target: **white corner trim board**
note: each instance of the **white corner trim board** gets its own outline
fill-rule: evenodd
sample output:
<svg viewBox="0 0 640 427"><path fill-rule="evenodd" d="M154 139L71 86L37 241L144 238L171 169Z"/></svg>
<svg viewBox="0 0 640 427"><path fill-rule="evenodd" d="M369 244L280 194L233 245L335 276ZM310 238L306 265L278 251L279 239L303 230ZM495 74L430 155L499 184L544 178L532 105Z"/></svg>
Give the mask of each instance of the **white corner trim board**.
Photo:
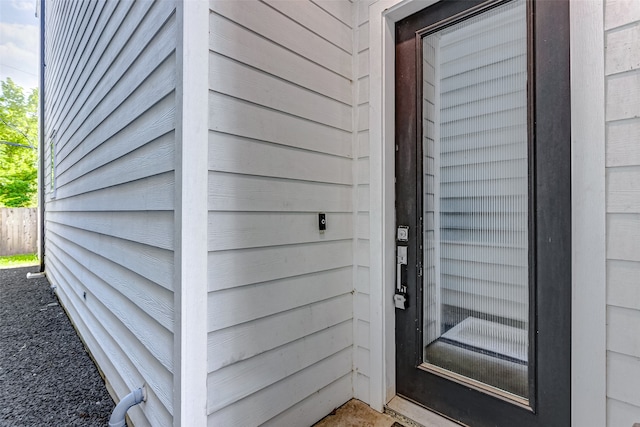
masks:
<svg viewBox="0 0 640 427"><path fill-rule="evenodd" d="M202 231L207 229L207 212L208 178L207 163L208 117L208 46L209 16L208 3L203 1L185 1L177 3L177 14L179 25L177 51L177 86L178 120L176 132L177 143L176 162L176 226L175 271L174 374L174 425L202 426L207 424L207 328L207 233Z"/></svg>
<svg viewBox="0 0 640 427"><path fill-rule="evenodd" d="M604 78L603 3L599 1L571 1L572 161L573 214L572 218L573 278L572 328L572 425L605 425L606 384L605 335L605 259ZM394 23L436 2L436 0L380 0L369 5L369 15L370 169L370 367L370 405L379 412L395 395L395 362L393 290L394 276L394 227L395 223L394 200Z"/></svg>

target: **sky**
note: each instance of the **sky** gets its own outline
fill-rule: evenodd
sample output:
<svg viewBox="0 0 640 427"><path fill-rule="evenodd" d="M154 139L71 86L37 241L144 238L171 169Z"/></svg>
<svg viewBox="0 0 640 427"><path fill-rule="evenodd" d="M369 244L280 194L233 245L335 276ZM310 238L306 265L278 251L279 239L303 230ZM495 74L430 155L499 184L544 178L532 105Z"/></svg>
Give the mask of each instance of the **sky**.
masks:
<svg viewBox="0 0 640 427"><path fill-rule="evenodd" d="M37 0L0 0L0 80L5 80L8 76L17 84L27 89L38 87L39 81L39 20L35 15Z"/></svg>

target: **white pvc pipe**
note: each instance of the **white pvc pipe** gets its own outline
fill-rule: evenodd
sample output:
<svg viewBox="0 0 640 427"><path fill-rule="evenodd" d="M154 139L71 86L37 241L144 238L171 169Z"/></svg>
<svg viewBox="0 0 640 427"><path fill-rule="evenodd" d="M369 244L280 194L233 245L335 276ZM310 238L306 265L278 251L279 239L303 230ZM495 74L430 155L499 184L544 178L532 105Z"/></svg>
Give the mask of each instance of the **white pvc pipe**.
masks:
<svg viewBox="0 0 640 427"><path fill-rule="evenodd" d="M116 406L113 411L109 421L109 427L126 427L126 423L125 419L126 413L129 408L142 402L146 400L146 396L145 391L143 387L133 391L124 397Z"/></svg>

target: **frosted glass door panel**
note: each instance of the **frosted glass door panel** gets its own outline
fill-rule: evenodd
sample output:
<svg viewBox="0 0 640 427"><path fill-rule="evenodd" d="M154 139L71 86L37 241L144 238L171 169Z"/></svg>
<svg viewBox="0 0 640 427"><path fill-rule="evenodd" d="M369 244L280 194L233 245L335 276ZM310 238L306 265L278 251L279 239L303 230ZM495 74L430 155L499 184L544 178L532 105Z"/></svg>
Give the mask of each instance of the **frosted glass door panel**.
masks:
<svg viewBox="0 0 640 427"><path fill-rule="evenodd" d="M424 323L423 328L424 362L441 370L526 399L528 391L528 203L527 112L527 48L526 5L524 1L514 1L426 36L422 40L423 95L422 100L423 119L424 259Z"/></svg>

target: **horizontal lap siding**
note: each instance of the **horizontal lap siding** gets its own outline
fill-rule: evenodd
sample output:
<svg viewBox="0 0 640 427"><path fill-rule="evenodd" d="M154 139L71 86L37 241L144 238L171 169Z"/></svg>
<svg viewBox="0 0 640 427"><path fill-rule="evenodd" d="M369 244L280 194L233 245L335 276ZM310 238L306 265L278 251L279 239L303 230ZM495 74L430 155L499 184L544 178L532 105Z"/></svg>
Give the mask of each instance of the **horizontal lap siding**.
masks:
<svg viewBox="0 0 640 427"><path fill-rule="evenodd" d="M640 3L633 1L605 0L605 11L606 139L607 237L607 424L612 427L626 425L630 426L640 421L640 396L637 391L640 380L640 295L640 159L640 45Z"/></svg>
<svg viewBox="0 0 640 427"><path fill-rule="evenodd" d="M355 364L356 372L354 388L355 397L369 404L370 350L369 342L370 328L370 292L369 255L370 251L369 230L369 75L369 24L368 7L371 0L364 0L354 3L355 50L354 71L356 85L355 92L355 102L357 106L355 114L356 132L356 139L354 148L356 161L355 183L356 189L356 216L357 231L355 253L355 304L354 314Z"/></svg>
<svg viewBox="0 0 640 427"><path fill-rule="evenodd" d="M174 305L173 301L175 96L176 61L175 56L176 20L174 3L170 2L73 2L51 1L47 4L45 89L46 179L45 250L47 274L82 338L104 374L117 402L132 389L147 384L148 401L128 412L136 425L168 426L172 424L173 400L173 341Z"/></svg>
<svg viewBox="0 0 640 427"><path fill-rule="evenodd" d="M311 425L352 396L353 342L353 269L355 224L353 210L354 196L353 149L352 38L350 3L266 0L238 2L210 1L208 241L208 425ZM326 212L327 229L323 234L318 231L318 212Z"/></svg>

